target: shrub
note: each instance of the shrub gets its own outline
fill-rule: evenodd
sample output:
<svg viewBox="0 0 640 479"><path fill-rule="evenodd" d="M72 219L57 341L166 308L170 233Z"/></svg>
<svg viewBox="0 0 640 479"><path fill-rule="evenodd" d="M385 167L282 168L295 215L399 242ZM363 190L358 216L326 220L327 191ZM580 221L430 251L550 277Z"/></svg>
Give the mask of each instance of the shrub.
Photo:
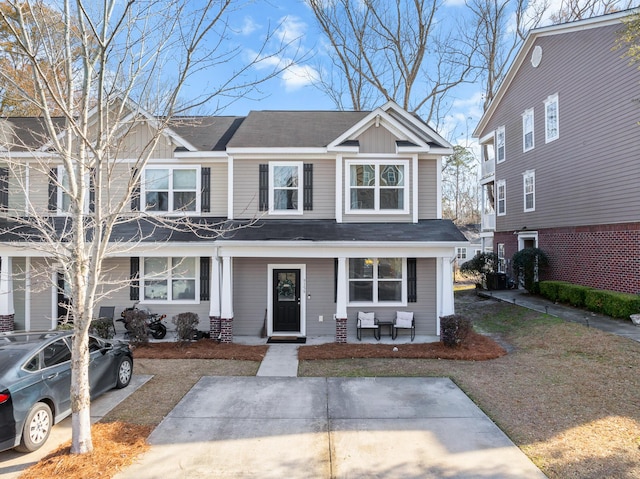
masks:
<svg viewBox="0 0 640 479"><path fill-rule="evenodd" d="M567 283L568 284L561 285L558 290L558 300L561 302L570 304L576 307L581 307L585 306L585 300L587 292L591 290L592 288L585 286L575 284Z"/></svg>
<svg viewBox="0 0 640 479"><path fill-rule="evenodd" d="M137 309L128 309L123 312L124 323L127 330L129 339L132 344L145 344L149 342L147 321L148 315L145 310Z"/></svg>
<svg viewBox="0 0 640 479"><path fill-rule="evenodd" d="M525 289L531 293L536 293L538 289L538 285L536 281L538 274L544 270L549 265L549 261L545 252L538 248L525 248L515 253L512 258L512 266L515 278L523 279Z"/></svg>
<svg viewBox="0 0 640 479"><path fill-rule="evenodd" d="M196 313L186 312L173 316L172 321L176 326L176 334L179 341L189 341L195 338L194 332L197 336L197 326L199 322L199 317Z"/></svg>
<svg viewBox="0 0 640 479"><path fill-rule="evenodd" d="M470 260L464 263L460 267L460 273L464 275L475 275L480 276L483 282L486 282L486 275L489 273L493 273L497 271L498 263L498 256L496 253L486 252L481 252L477 254Z"/></svg>
<svg viewBox="0 0 640 479"><path fill-rule="evenodd" d="M455 314L446 316L440 318L440 328L441 340L446 347L457 347L466 339L471 329L471 320L464 316Z"/></svg>
<svg viewBox="0 0 640 479"><path fill-rule="evenodd" d="M109 318L99 318L92 321L90 325L89 332L101 338L108 339L112 339L114 336L113 321Z"/></svg>
<svg viewBox="0 0 640 479"><path fill-rule="evenodd" d="M559 290L561 286L569 283L562 281L541 281L539 285L540 294L546 298L554 302L559 300Z"/></svg>
<svg viewBox="0 0 640 479"><path fill-rule="evenodd" d="M590 290L586 293L585 304L589 310L607 315L616 318L629 319L630 315L640 312L640 296L631 294L604 290Z"/></svg>

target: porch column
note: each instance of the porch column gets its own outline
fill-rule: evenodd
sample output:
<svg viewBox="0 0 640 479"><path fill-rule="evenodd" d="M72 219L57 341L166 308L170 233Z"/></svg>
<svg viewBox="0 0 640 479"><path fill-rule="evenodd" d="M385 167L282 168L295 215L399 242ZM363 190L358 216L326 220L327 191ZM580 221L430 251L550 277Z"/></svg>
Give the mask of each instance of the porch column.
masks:
<svg viewBox="0 0 640 479"><path fill-rule="evenodd" d="M14 318L15 314L13 296L12 271L12 258L8 256L4 255L0 257L0 332L9 331L14 331Z"/></svg>
<svg viewBox="0 0 640 479"><path fill-rule="evenodd" d="M221 300L220 295L220 271L221 271L219 259L217 256L211 258L210 285L210 310L209 314L210 324L210 334L212 338L218 338L220 334Z"/></svg>
<svg viewBox="0 0 640 479"><path fill-rule="evenodd" d="M439 260L440 280L440 302L439 313L437 319L437 334L440 335L440 317L455 314L453 284L453 263L456 257L444 257Z"/></svg>
<svg viewBox="0 0 640 479"><path fill-rule="evenodd" d="M222 285L221 290L220 335L221 343L231 343L233 338L233 302L232 279L232 258L225 255L222 259Z"/></svg>
<svg viewBox="0 0 640 479"><path fill-rule="evenodd" d="M338 260L337 283L336 306L336 343L347 343L347 295L346 272L346 258L340 257Z"/></svg>

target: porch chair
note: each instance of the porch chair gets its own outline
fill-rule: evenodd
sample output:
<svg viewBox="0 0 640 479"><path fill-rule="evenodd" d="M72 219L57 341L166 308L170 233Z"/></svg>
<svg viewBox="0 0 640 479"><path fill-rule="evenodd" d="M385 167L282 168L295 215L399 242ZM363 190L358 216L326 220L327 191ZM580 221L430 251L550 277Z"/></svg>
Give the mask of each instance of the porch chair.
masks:
<svg viewBox="0 0 640 479"><path fill-rule="evenodd" d="M373 330L374 336L376 340L380 340L380 330L378 325L378 321L375 317L375 312L358 312L357 325L357 337L361 342L361 335L363 329L369 329Z"/></svg>
<svg viewBox="0 0 640 479"><path fill-rule="evenodd" d="M103 322L111 322L110 327L112 330L114 338L116 334L116 329L114 320L115 310L115 306L101 306L99 310L98 319Z"/></svg>
<svg viewBox="0 0 640 479"><path fill-rule="evenodd" d="M411 341L413 341L415 337L415 321L413 312L397 311L393 326L392 338L395 340L397 336L398 329L411 329Z"/></svg>

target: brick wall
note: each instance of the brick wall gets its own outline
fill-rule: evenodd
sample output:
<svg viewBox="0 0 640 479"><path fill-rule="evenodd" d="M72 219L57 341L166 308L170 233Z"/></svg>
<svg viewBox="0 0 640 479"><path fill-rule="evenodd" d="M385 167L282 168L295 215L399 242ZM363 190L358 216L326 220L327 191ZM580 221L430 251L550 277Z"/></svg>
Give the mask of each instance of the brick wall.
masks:
<svg viewBox="0 0 640 479"><path fill-rule="evenodd" d="M347 343L347 318L336 318L336 336L335 343Z"/></svg>
<svg viewBox="0 0 640 479"><path fill-rule="evenodd" d="M221 328L221 321L220 317L211 316L209 317L210 321L210 335L212 339L216 339L220 336Z"/></svg>
<svg viewBox="0 0 640 479"><path fill-rule="evenodd" d="M220 333L221 343L232 343L233 339L233 318L220 318Z"/></svg>
<svg viewBox="0 0 640 479"><path fill-rule="evenodd" d="M636 294L640 294L640 223L626 223L628 224L601 225L545 229L538 229L538 246L549 256L550 266L540 279L561 280L592 287ZM505 243L505 256L510 259L517 250L517 236L510 233L495 233L494 238L494 249L498 243Z"/></svg>
<svg viewBox="0 0 640 479"><path fill-rule="evenodd" d="M10 315L0 315L0 332L7 332L14 331L14 315L12 314Z"/></svg>

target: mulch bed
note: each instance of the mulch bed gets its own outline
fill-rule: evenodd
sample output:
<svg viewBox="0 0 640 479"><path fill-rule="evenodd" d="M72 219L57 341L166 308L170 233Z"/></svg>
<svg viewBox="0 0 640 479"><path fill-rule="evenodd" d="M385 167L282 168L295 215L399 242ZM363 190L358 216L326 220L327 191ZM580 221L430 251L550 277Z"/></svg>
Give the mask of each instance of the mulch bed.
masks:
<svg viewBox="0 0 640 479"><path fill-rule="evenodd" d="M172 342L150 343L136 346L133 353L135 359L220 359L235 360L262 361L269 346L263 345L256 346L235 344L222 344L210 339L202 339L202 340L184 343L176 342Z"/></svg>

